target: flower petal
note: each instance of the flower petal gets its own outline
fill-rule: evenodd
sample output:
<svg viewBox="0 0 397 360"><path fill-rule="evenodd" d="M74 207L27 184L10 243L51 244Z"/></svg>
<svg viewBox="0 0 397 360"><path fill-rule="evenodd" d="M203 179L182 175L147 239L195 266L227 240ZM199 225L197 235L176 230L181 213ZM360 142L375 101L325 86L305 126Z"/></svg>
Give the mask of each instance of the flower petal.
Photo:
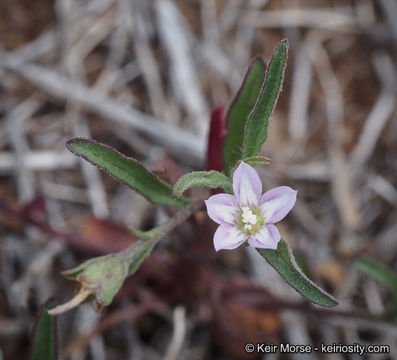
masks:
<svg viewBox="0 0 397 360"><path fill-rule="evenodd" d="M273 224L268 224L263 227L255 234L249 237L248 242L250 245L256 248L272 249L275 250L277 249L277 245L281 238L281 236L278 230Z"/></svg>
<svg viewBox="0 0 397 360"><path fill-rule="evenodd" d="M235 222L235 218L239 210L236 197L232 195L221 193L223 194L217 194L212 196L207 200L205 202L207 209L208 216L214 221L219 224L223 224L225 223L232 224Z"/></svg>
<svg viewBox="0 0 397 360"><path fill-rule="evenodd" d="M284 218L293 207L296 201L297 192L291 188L287 186L280 186L265 192L262 196L260 200L260 209L264 218L265 223L274 223L279 221Z"/></svg>
<svg viewBox="0 0 397 360"><path fill-rule="evenodd" d="M219 226L214 235L214 246L216 251L223 249L227 249L231 250L236 248L242 244L247 240L247 236L234 226L228 224L224 224Z"/></svg>
<svg viewBox="0 0 397 360"><path fill-rule="evenodd" d="M262 184L259 176L253 167L247 164L242 161L238 167L235 171L233 175L233 187L235 195L238 200L240 206L257 206L259 202L262 192Z"/></svg>

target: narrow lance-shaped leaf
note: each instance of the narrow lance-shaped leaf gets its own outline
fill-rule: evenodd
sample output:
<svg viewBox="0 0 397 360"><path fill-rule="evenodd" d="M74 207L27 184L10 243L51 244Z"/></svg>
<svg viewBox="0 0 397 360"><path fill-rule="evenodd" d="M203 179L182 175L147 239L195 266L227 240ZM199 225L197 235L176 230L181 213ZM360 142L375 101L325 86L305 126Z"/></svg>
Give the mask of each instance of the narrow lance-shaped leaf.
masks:
<svg viewBox="0 0 397 360"><path fill-rule="evenodd" d="M276 271L285 279L287 283L297 291L304 297L311 302L320 305L330 307L337 305L337 302L334 297L322 289L307 277L298 266L293 255L292 250L288 244L280 239L277 250L265 249L256 249Z"/></svg>
<svg viewBox="0 0 397 360"><path fill-rule="evenodd" d="M129 271L129 275L133 275L139 268L145 259L148 257L155 246L157 242L155 241L154 241L147 240L143 242L143 246L139 251L132 261L130 263Z"/></svg>
<svg viewBox="0 0 397 360"><path fill-rule="evenodd" d="M356 260L356 264L358 268L366 273L383 284L383 285L387 287L391 293L393 299L393 303L396 308L397 306L397 276L390 270L368 259L364 258L360 258Z"/></svg>
<svg viewBox="0 0 397 360"><path fill-rule="evenodd" d="M36 320L36 323L33 330L31 354L30 359L33 360L54 360L58 359L57 350L57 318L48 314L49 309L53 308L54 304L54 300L50 299L42 305Z"/></svg>
<svg viewBox="0 0 397 360"><path fill-rule="evenodd" d="M226 174L230 174L238 161L242 158L241 155L244 137L244 130L248 117L256 102L262 85L265 79L266 67L264 62L260 57L256 57L252 61L246 73L245 78L241 87L234 98L227 114L227 121L226 125L227 129L227 135L224 140L222 153L223 157L223 168Z"/></svg>
<svg viewBox="0 0 397 360"><path fill-rule="evenodd" d="M174 190L173 190L175 198L179 198L183 193L185 191L192 187L222 188L228 193L233 193L233 190L231 182L229 178L223 174L215 170L207 171L202 171L192 172L184 175L180 178L174 186Z"/></svg>
<svg viewBox="0 0 397 360"><path fill-rule="evenodd" d="M129 228L132 233L141 239L146 240L151 239L159 235L161 230L160 231L161 226L145 231L144 230L140 230L137 228L131 225Z"/></svg>
<svg viewBox="0 0 397 360"><path fill-rule="evenodd" d="M169 225L168 223L165 223L146 231L139 230L139 229L133 226L128 227L132 233L141 239L145 240L149 240L159 236L163 235L167 232Z"/></svg>
<svg viewBox="0 0 397 360"><path fill-rule="evenodd" d="M125 184L135 191L146 197L150 201L156 204L173 206L178 207L182 207L189 204L189 200L185 198L181 198L177 200L173 199L172 187L149 171L141 164L136 160L125 156L109 146L102 144L93 140L82 138L72 138L66 144L67 148L76 155L81 157L112 176L119 181Z"/></svg>
<svg viewBox="0 0 397 360"><path fill-rule="evenodd" d="M267 137L267 132L268 126L282 88L287 58L288 48L288 42L286 39L279 42L275 49L272 57L268 65L266 73L266 77L261 89L257 101L246 122L244 139L242 149L242 158L245 158L258 155L260 153L261 147Z"/></svg>

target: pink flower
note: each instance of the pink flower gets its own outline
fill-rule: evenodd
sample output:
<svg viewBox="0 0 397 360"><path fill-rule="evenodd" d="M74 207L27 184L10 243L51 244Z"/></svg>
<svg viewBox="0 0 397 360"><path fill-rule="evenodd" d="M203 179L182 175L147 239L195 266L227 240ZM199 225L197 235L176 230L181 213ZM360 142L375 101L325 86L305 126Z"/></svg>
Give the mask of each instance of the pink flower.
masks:
<svg viewBox="0 0 397 360"><path fill-rule="evenodd" d="M262 183L255 169L242 161L233 174L233 187L235 195L224 194L224 193L211 196L205 203L207 208L208 216L219 225L214 235L214 246L217 251L224 249L234 249L247 241L252 246L258 248L273 249L277 249L277 245L281 237L279 232L274 224L284 218L289 212L295 204L297 192L289 187L283 186L272 189L262 194Z"/></svg>

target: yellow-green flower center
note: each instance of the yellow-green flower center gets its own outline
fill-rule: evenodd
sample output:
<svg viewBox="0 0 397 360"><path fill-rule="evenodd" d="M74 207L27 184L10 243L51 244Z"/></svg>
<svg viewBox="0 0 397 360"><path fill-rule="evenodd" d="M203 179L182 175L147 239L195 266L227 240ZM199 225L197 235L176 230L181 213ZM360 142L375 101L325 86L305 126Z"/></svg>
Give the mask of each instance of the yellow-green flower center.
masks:
<svg viewBox="0 0 397 360"><path fill-rule="evenodd" d="M259 229L263 227L264 223L264 220L259 208L255 208L247 207L243 206L237 218L237 227L245 233L245 234L250 235L254 234L259 231Z"/></svg>

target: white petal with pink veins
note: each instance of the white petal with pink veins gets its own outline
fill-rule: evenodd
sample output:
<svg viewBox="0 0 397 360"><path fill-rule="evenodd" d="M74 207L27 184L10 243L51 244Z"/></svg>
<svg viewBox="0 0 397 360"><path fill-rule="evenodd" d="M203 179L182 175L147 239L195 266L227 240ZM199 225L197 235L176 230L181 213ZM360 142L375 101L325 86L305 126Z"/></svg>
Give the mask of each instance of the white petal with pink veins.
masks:
<svg viewBox="0 0 397 360"><path fill-rule="evenodd" d="M268 191L263 194L260 200L260 209L266 223L275 223L283 219L289 212L293 207L296 201L297 192L291 188L287 186L281 186Z"/></svg>
<svg viewBox="0 0 397 360"><path fill-rule="evenodd" d="M235 218L239 210L235 196L227 194L218 194L212 196L207 200L205 202L207 209L208 216L214 221L219 224L225 224L223 223L232 224L235 222Z"/></svg>
<svg viewBox="0 0 397 360"><path fill-rule="evenodd" d="M242 161L238 167L235 171L233 175L233 187L235 195L238 201L240 206L257 206L261 197L262 191L262 184L259 176L253 167L246 164Z"/></svg>
<svg viewBox="0 0 397 360"><path fill-rule="evenodd" d="M247 236L234 226L228 224L224 224L219 226L214 235L214 242L215 250L218 251L222 249L226 249L230 250L236 248L242 244L247 240Z"/></svg>
<svg viewBox="0 0 397 360"><path fill-rule="evenodd" d="M276 250L279 242L281 238L281 236L278 230L273 224L268 224L263 227L256 233L250 236L247 242L252 246L256 248L272 249Z"/></svg>

